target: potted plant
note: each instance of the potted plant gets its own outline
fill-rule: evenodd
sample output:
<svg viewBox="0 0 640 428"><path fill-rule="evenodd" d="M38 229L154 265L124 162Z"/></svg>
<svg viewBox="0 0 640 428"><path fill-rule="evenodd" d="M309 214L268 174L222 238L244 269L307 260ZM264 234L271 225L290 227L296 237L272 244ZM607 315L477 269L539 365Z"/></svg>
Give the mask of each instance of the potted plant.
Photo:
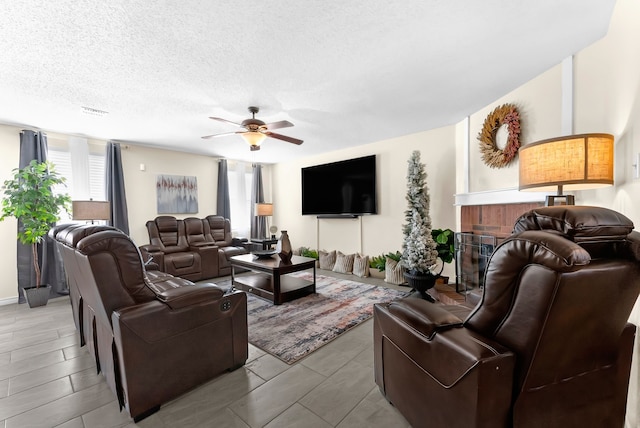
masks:
<svg viewBox="0 0 640 428"><path fill-rule="evenodd" d="M370 257L369 261L370 275L372 277L381 279L385 278L386 262L387 257L396 261L400 261L401 257L401 253L397 251L395 253L391 252Z"/></svg>
<svg viewBox="0 0 640 428"><path fill-rule="evenodd" d="M54 193L53 187L60 184L64 184L65 178L56 173L52 163L33 160L27 166L21 169L13 169L13 179L4 181L2 207L0 222L8 217L14 217L22 223L17 236L21 243L31 246L33 266L35 273L36 284L32 287L24 287L23 293L30 307L46 305L49 296L50 286L42 286L41 281L41 272L38 257L37 244L41 242L53 224L59 220L60 209L69 210L70 198L67 194L58 195Z"/></svg>
<svg viewBox="0 0 640 428"><path fill-rule="evenodd" d="M448 283L448 277L441 275L445 263L450 263L453 261L455 253L455 237L454 232L450 229L432 229L432 236L436 244L436 250L438 253L438 259L442 262L438 274L439 275L438 282L442 279L442 283Z"/></svg>
<svg viewBox="0 0 640 428"><path fill-rule="evenodd" d="M405 212L406 222L403 226L402 264L405 269L405 278L410 286L421 293L422 297L432 300L426 291L433 287L442 270L437 271L438 267L438 256L437 245L432 234L431 218L429 212L430 199L426 182L426 174L424 166L420 161L420 152L416 150L412 152L408 162L407 183L407 190L406 199L408 203L408 208Z"/></svg>

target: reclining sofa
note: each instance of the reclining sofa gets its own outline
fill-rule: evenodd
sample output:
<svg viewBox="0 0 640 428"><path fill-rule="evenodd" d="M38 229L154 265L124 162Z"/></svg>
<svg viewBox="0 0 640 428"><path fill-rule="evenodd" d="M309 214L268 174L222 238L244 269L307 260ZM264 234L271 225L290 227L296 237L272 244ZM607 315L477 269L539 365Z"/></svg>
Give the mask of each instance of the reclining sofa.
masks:
<svg viewBox="0 0 640 428"><path fill-rule="evenodd" d="M496 247L487 265L483 294L478 305L465 311L459 306L440 306L418 298L405 298L395 302L374 305L374 356L375 380L382 392L414 427L497 427L623 428L624 424L630 368L636 327L627 321L640 291L640 235L626 216L605 208L581 206L539 207L524 214L517 221L512 235Z"/></svg>
<svg viewBox="0 0 640 428"><path fill-rule="evenodd" d="M161 405L226 371L243 366L248 356L247 301L245 292L226 293L214 284L197 284L154 269L152 262L145 266L137 247L128 236L113 227L98 225L64 225L55 227L48 233L61 251L69 286L74 320L79 333L81 346L86 346L95 361L98 373L103 373L121 408L125 408L136 422L158 410Z"/></svg>
<svg viewBox="0 0 640 428"><path fill-rule="evenodd" d="M247 249L233 239L231 235L231 228L229 220L221 216L210 215L203 219L192 217L184 219L177 219L172 216L161 216L146 222L150 243L139 247L145 259L152 258L158 265L160 270L180 277L195 281L229 275L231 274L230 258L235 255L248 253Z"/></svg>

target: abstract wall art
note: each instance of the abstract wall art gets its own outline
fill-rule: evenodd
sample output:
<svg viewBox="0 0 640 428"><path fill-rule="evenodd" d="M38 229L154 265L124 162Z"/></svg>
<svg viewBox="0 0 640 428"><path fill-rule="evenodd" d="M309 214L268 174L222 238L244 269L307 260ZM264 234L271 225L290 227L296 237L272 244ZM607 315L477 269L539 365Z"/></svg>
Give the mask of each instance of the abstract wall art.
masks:
<svg viewBox="0 0 640 428"><path fill-rule="evenodd" d="M193 176L158 175L156 180L157 200L157 210L158 214L167 214L198 213L197 181L197 177Z"/></svg>

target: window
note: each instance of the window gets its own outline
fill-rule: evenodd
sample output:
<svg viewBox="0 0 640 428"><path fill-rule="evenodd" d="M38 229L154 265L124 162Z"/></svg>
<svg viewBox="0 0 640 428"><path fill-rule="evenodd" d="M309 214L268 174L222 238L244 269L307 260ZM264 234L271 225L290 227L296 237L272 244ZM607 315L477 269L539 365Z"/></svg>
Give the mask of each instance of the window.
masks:
<svg viewBox="0 0 640 428"><path fill-rule="evenodd" d="M250 238L251 220L251 195L252 173L252 168L250 164L239 162L229 162L228 172L231 218L232 235L238 237L245 237Z"/></svg>
<svg viewBox="0 0 640 428"><path fill-rule="evenodd" d="M98 152L103 147L93 147L91 152L87 140L76 138L68 145L63 142L57 141L48 148L48 160L53 163L57 172L66 179L66 183L57 187L54 192L59 193L68 193L72 200L106 200L105 171L105 155ZM61 212L60 223L71 221L71 213Z"/></svg>

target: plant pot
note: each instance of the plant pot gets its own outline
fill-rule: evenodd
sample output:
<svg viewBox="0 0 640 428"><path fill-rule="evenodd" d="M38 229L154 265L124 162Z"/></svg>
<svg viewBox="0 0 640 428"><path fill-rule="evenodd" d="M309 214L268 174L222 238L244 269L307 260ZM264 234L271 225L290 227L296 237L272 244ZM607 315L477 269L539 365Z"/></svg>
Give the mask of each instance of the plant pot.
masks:
<svg viewBox="0 0 640 428"><path fill-rule="evenodd" d="M436 282L436 284L448 284L449 278L448 276L438 276Z"/></svg>
<svg viewBox="0 0 640 428"><path fill-rule="evenodd" d="M47 305L50 293L51 287L50 285L42 285L39 287L28 287L23 289L23 294L30 308L38 307Z"/></svg>
<svg viewBox="0 0 640 428"><path fill-rule="evenodd" d="M385 272L383 271L381 271L377 268L371 268L370 266L369 271L369 276L373 278L384 279L385 277Z"/></svg>
<svg viewBox="0 0 640 428"><path fill-rule="evenodd" d="M430 288L434 287L438 276L430 274L417 274L415 275L405 271L404 274L406 280L409 286L420 293L422 297L431 300L433 299L426 293Z"/></svg>

